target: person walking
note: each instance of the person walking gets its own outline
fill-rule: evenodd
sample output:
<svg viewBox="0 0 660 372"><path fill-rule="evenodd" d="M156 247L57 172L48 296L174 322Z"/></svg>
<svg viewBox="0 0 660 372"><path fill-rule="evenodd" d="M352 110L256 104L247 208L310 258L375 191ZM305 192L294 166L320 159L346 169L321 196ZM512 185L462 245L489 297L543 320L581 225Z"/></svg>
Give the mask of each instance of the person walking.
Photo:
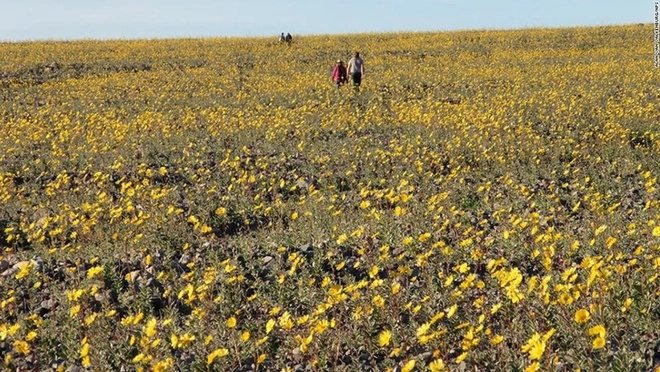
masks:
<svg viewBox="0 0 660 372"><path fill-rule="evenodd" d="M360 87L362 79L364 76L364 62L360 55L356 50L354 57L351 58L348 63L348 72L352 79L355 92L359 92Z"/></svg>
<svg viewBox="0 0 660 372"><path fill-rule="evenodd" d="M348 81L347 73L347 69L344 65L342 60L337 60L333 70L332 77L333 82L337 85L337 89L338 88L342 85Z"/></svg>

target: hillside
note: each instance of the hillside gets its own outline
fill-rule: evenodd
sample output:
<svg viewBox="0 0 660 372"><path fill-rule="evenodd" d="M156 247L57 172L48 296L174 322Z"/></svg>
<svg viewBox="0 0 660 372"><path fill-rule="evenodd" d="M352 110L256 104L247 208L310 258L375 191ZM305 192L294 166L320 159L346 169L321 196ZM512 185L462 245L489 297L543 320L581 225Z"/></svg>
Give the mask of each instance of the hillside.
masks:
<svg viewBox="0 0 660 372"><path fill-rule="evenodd" d="M233 371L414 370L652 370L660 367L660 208L658 204L660 83L653 61L653 31L650 24L591 28L374 34L295 37L291 47L260 38L0 43L0 352L2 369L43 370L83 366L93 370L204 370ZM329 78L336 59L348 60L356 49L364 57L366 74L360 94L334 87Z"/></svg>

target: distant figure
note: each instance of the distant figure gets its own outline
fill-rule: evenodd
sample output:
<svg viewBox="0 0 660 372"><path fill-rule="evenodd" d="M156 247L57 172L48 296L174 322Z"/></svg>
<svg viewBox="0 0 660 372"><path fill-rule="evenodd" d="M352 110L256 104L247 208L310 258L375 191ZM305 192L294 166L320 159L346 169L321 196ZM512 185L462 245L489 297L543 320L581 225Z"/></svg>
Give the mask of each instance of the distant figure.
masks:
<svg viewBox="0 0 660 372"><path fill-rule="evenodd" d="M292 41L292 35L290 33L287 33L286 37L285 35L285 39L286 43L290 45Z"/></svg>
<svg viewBox="0 0 660 372"><path fill-rule="evenodd" d="M338 88L342 85L348 81L347 70L345 66L344 65L342 60L337 60L336 65L335 65L333 70L332 77L333 82L337 85L337 89Z"/></svg>
<svg viewBox="0 0 660 372"><path fill-rule="evenodd" d="M282 43L286 41L286 38L283 32L282 32L279 38L279 42Z"/></svg>
<svg viewBox="0 0 660 372"><path fill-rule="evenodd" d="M364 76L364 62L360 56L359 52L355 52L354 57L349 60L348 65L348 71L352 79L355 92L359 92L360 87L362 79Z"/></svg>

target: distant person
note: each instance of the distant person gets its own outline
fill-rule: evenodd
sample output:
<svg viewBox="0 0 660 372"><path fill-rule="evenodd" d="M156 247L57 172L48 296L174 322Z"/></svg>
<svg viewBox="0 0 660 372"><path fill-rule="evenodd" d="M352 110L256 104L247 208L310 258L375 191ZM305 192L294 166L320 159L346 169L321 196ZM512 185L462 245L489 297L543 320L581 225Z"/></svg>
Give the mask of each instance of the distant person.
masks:
<svg viewBox="0 0 660 372"><path fill-rule="evenodd" d="M286 43L290 45L292 41L292 35L290 33L287 33L286 37L285 35L285 39Z"/></svg>
<svg viewBox="0 0 660 372"><path fill-rule="evenodd" d="M338 88L342 85L348 81L347 70L345 66L344 65L342 60L337 60L333 70L332 77L333 82L337 85L337 89Z"/></svg>
<svg viewBox="0 0 660 372"><path fill-rule="evenodd" d="M360 56L359 52L355 52L354 57L349 60L348 65L348 72L350 75L353 82L354 89L357 93L359 91L362 79L364 76L364 61Z"/></svg>
<svg viewBox="0 0 660 372"><path fill-rule="evenodd" d="M279 38L279 42L282 43L284 43L286 40L286 38L283 32L282 32Z"/></svg>

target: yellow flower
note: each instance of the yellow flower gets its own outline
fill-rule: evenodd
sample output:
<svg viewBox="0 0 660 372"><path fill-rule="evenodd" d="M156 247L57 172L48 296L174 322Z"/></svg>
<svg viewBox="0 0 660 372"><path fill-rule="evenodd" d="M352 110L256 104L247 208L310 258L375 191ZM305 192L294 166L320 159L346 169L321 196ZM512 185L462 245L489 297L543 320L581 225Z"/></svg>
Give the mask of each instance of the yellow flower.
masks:
<svg viewBox="0 0 660 372"><path fill-rule="evenodd" d="M135 356L132 360L133 363L139 363L145 358L145 354L143 353L139 353L139 354Z"/></svg>
<svg viewBox="0 0 660 372"><path fill-rule="evenodd" d="M442 359L437 359L435 360L429 364L429 370L432 372L439 372L444 371L445 367L445 365Z"/></svg>
<svg viewBox="0 0 660 372"><path fill-rule="evenodd" d="M156 318L152 318L145 324L144 329L144 334L148 337L153 337L156 333L156 328L157 322Z"/></svg>
<svg viewBox="0 0 660 372"><path fill-rule="evenodd" d="M497 335L492 338L491 337L490 343L493 345L497 345L503 341L504 339L505 338L501 335Z"/></svg>
<svg viewBox="0 0 660 372"><path fill-rule="evenodd" d="M467 352L464 352L456 358L455 362L456 364L460 364L462 362L467 358L468 354Z"/></svg>
<svg viewBox="0 0 660 372"><path fill-rule="evenodd" d="M172 358L167 358L169 359L155 363L152 368L152 372L163 372L168 370L173 365L173 361Z"/></svg>
<svg viewBox="0 0 660 372"><path fill-rule="evenodd" d="M236 327L237 323L237 321L235 317L231 317L227 320L226 325L227 323L227 327L232 328Z"/></svg>
<svg viewBox="0 0 660 372"><path fill-rule="evenodd" d="M86 339L84 339L82 343L82 345L80 353L80 357L83 358L87 357L89 354L89 345L86 341Z"/></svg>
<svg viewBox="0 0 660 372"><path fill-rule="evenodd" d="M104 271L104 267L102 266L94 266L96 267L91 267L87 272L87 278L93 278Z"/></svg>
<svg viewBox="0 0 660 372"><path fill-rule="evenodd" d="M590 313L585 309L581 309L575 312L575 322L580 324L583 323L587 322L590 318Z"/></svg>
<svg viewBox="0 0 660 372"><path fill-rule="evenodd" d="M190 345L196 338L197 337L188 333L185 333L179 340L178 347L183 348L184 348Z"/></svg>
<svg viewBox="0 0 660 372"><path fill-rule="evenodd" d="M241 335L241 339L243 342L247 342L249 340L250 336L250 332L246 331L244 331Z"/></svg>
<svg viewBox="0 0 660 372"><path fill-rule="evenodd" d="M274 319L269 319L266 325L266 334L269 334L272 330L275 324L276 323Z"/></svg>
<svg viewBox="0 0 660 372"><path fill-rule="evenodd" d="M597 325L592 327L588 330L588 334L594 336L592 335L596 335L599 337L604 337L606 333L606 332L605 328L601 325Z"/></svg>
<svg viewBox="0 0 660 372"><path fill-rule="evenodd" d="M27 342L20 340L16 340L13 345L15 350L19 353L25 355L29 354L30 352L29 346Z"/></svg>
<svg viewBox="0 0 660 372"><path fill-rule="evenodd" d="M525 372L535 372L539 370L540 369L540 365L538 361L537 361L528 366L525 370Z"/></svg>
<svg viewBox="0 0 660 372"><path fill-rule="evenodd" d="M270 310L269 315L274 316L278 314L281 310L281 308L279 307L275 307Z"/></svg>
<svg viewBox="0 0 660 372"><path fill-rule="evenodd" d="M448 309L447 310L447 314L446 316L448 319L452 317L455 313L457 309L457 305L455 304Z"/></svg>
<svg viewBox="0 0 660 372"><path fill-rule="evenodd" d="M592 348L595 350L600 349L604 347L606 342L604 337L600 336L599 336L595 338L592 343Z"/></svg>
<svg viewBox="0 0 660 372"><path fill-rule="evenodd" d="M416 333L416 334L418 338L424 336L428 331L430 327L430 325L429 323L425 323L423 324L417 328Z"/></svg>
<svg viewBox="0 0 660 372"><path fill-rule="evenodd" d="M229 350L225 348L219 348L211 352L207 357L207 365L211 365L214 361L216 358L221 357L227 356L229 354Z"/></svg>
<svg viewBox="0 0 660 372"><path fill-rule="evenodd" d="M624 302L623 307L622 305L621 311L625 313L629 308L632 304L633 300L631 298L627 298Z"/></svg>
<svg viewBox="0 0 660 372"><path fill-rule="evenodd" d="M413 370L415 366L416 362L414 359L412 359L406 363L401 369L401 372L409 372Z"/></svg>
<svg viewBox="0 0 660 372"><path fill-rule="evenodd" d="M385 302L383 298L379 295L377 295L373 297L372 302L376 307L383 307Z"/></svg>
<svg viewBox="0 0 660 372"><path fill-rule="evenodd" d="M389 345L391 336L391 332L388 330L383 330L379 335L379 346L383 347Z"/></svg>
<svg viewBox="0 0 660 372"><path fill-rule="evenodd" d="M594 231L594 235L597 236L599 235L606 230L608 226L606 225L601 225Z"/></svg>
<svg viewBox="0 0 660 372"><path fill-rule="evenodd" d="M655 237L660 237L660 226L655 226L657 227L654 227L652 231L652 235Z"/></svg>
<svg viewBox="0 0 660 372"><path fill-rule="evenodd" d="M540 359L545 350L546 344L546 339L541 339L541 335L539 333L535 333L527 342L522 348L522 352L528 353L531 360L536 360Z"/></svg>
<svg viewBox="0 0 660 372"><path fill-rule="evenodd" d="M25 263L26 262L22 262L18 264L20 269L18 273L15 276L16 279L21 279L29 275L30 272L34 264L33 262L29 262Z"/></svg>
<svg viewBox="0 0 660 372"><path fill-rule="evenodd" d="M419 241L423 243L427 241L431 238L431 233L427 232L422 234L421 234L418 239Z"/></svg>
<svg viewBox="0 0 660 372"><path fill-rule="evenodd" d="M530 359L535 360L536 360L540 359L544 352L546 347L546 345L545 341L541 340L541 341L537 342L533 345L529 351L529 355Z"/></svg>

